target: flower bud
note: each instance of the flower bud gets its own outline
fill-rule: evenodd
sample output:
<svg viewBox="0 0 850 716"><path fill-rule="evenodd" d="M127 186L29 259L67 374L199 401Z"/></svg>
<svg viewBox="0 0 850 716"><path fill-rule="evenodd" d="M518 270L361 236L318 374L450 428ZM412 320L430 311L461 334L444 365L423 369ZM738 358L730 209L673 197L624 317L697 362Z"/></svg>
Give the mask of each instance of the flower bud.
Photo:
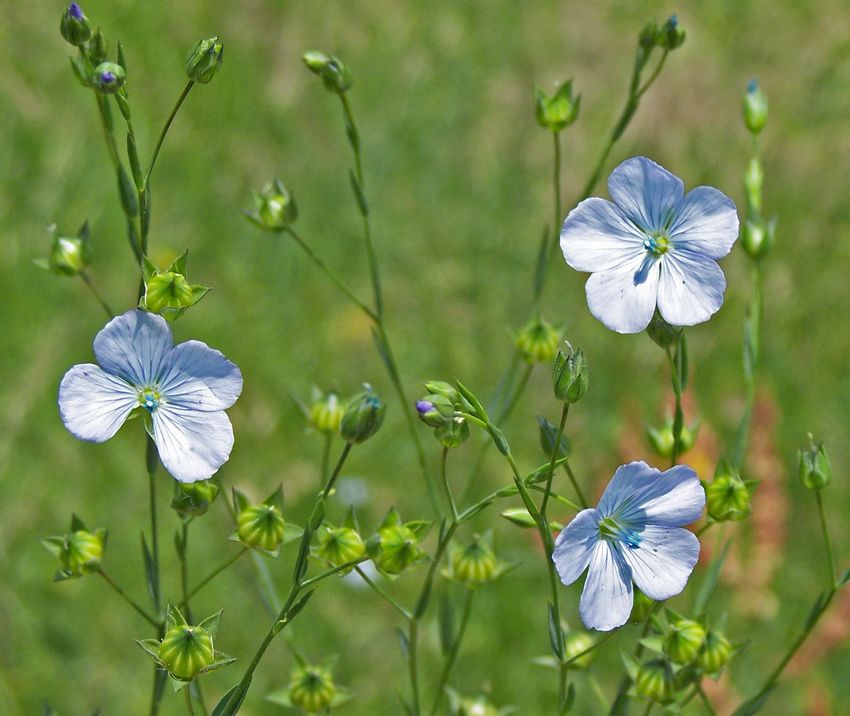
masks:
<svg viewBox="0 0 850 716"><path fill-rule="evenodd" d="M748 130L755 135L759 134L765 126L768 113L768 101L766 96L760 89L757 80L753 79L749 82L743 105L744 120Z"/></svg>
<svg viewBox="0 0 850 716"><path fill-rule="evenodd" d="M308 69L322 79L326 89L336 94L342 95L351 87L352 79L349 69L335 56L329 56L317 51L309 51L303 55L303 60Z"/></svg>
<svg viewBox="0 0 850 716"><path fill-rule="evenodd" d="M629 622L634 623L643 623L650 615L655 605L655 601L649 597L639 589L635 587L634 594L633 607L629 618Z"/></svg>
<svg viewBox="0 0 850 716"><path fill-rule="evenodd" d="M126 81L126 74L124 68L117 64L112 62L104 62L99 65L95 69L92 81L94 89L103 94L113 94L119 91L124 85Z"/></svg>
<svg viewBox="0 0 850 716"><path fill-rule="evenodd" d="M570 662L570 668L584 669L588 667L593 657L593 652L588 650L595 644L594 640L589 633L582 631L570 631L565 634L564 651L564 655L566 660L576 659ZM579 658L574 658L580 654Z"/></svg>
<svg viewBox="0 0 850 716"><path fill-rule="evenodd" d="M96 66L106 61L108 54L108 43L102 31L98 28L92 35L88 48L88 57L92 64Z"/></svg>
<svg viewBox="0 0 850 716"><path fill-rule="evenodd" d="M751 158L743 177L747 203L750 213L758 214L762 211L762 207L763 170L759 158L755 156Z"/></svg>
<svg viewBox="0 0 850 716"><path fill-rule="evenodd" d="M365 544L358 532L354 528L344 527L333 528L326 527L319 531L318 540L318 555L335 567L360 558L365 554L366 550Z"/></svg>
<svg viewBox="0 0 850 716"><path fill-rule="evenodd" d="M253 223L261 229L272 232L281 232L293 223L297 217L297 206L292 195L284 185L280 179L276 178L264 186L259 193L253 191L253 198L256 209L252 212L245 212L246 217Z"/></svg>
<svg viewBox="0 0 850 716"><path fill-rule="evenodd" d="M574 122L578 115L580 106L581 96L573 98L572 91L572 80L568 80L562 84L552 96L548 96L539 88L535 87L534 92L535 113L538 124L555 132L560 131Z"/></svg>
<svg viewBox="0 0 850 716"><path fill-rule="evenodd" d="M89 39L91 35L91 26L88 19L83 12L81 8L76 2L72 2L65 11L62 16L60 24L60 32L63 38L72 45L78 47L82 47Z"/></svg>
<svg viewBox="0 0 850 716"><path fill-rule="evenodd" d="M48 262L50 270L57 275L70 276L77 276L85 270L92 258L92 248L86 231L86 236L71 237L55 236Z"/></svg>
<svg viewBox="0 0 850 716"><path fill-rule="evenodd" d="M581 349L573 349L570 344L566 343L566 353L559 350L554 362L553 377L553 386L555 397L563 402L574 404L579 401L587 390L589 379L587 364Z"/></svg>
<svg viewBox="0 0 850 716"><path fill-rule="evenodd" d="M539 318L534 318L516 335L515 343L526 363L549 363L554 359L558 349L558 344L561 338L561 332L553 326Z"/></svg>
<svg viewBox="0 0 850 716"><path fill-rule="evenodd" d="M650 338L660 347L665 349L671 346L679 340L682 332L682 328L673 326L665 321L660 312L656 310L646 330Z"/></svg>
<svg viewBox="0 0 850 716"><path fill-rule="evenodd" d="M377 566L384 572L391 574L398 574L418 560L424 555L419 547L417 537L409 527L401 524L395 524L379 529L378 533L380 540L380 553L376 561Z"/></svg>
<svg viewBox="0 0 850 716"><path fill-rule="evenodd" d="M80 576L98 571L104 550L104 539L102 535L82 530L78 530L66 536L66 548L60 558L63 569L71 575Z"/></svg>
<svg viewBox="0 0 850 716"><path fill-rule="evenodd" d="M194 303L194 299L191 287L184 276L178 273L166 272L152 277L145 285L144 303L147 310L153 313L161 313L164 308L172 308L177 309L190 306Z"/></svg>
<svg viewBox="0 0 850 716"><path fill-rule="evenodd" d="M673 14L659 29L656 38L656 44L660 47L667 50L674 50L681 46L685 39L685 30L679 25L677 15Z"/></svg>
<svg viewBox="0 0 850 716"><path fill-rule="evenodd" d="M748 219L744 225L741 235L741 242L744 249L750 258L756 260L760 260L770 252L775 240L775 219L767 223L759 218L757 219Z"/></svg>
<svg viewBox="0 0 850 716"><path fill-rule="evenodd" d="M706 496L706 504L707 514L715 521L741 520L748 516L752 511L750 490L745 482L740 478L739 474L724 461L718 465L714 478L710 483L704 485Z"/></svg>
<svg viewBox="0 0 850 716"><path fill-rule="evenodd" d="M500 565L490 545L490 540L487 536L483 537L476 536L471 543L465 546L453 545L450 551L450 563L451 573L455 580L470 587L478 586L494 579L501 573Z"/></svg>
<svg viewBox="0 0 850 716"><path fill-rule="evenodd" d="M440 395L448 399L455 404L459 401L460 398L457 389L452 385L443 381L429 381L425 383L425 389L429 394Z"/></svg>
<svg viewBox="0 0 850 716"><path fill-rule="evenodd" d="M695 660L706 640L706 632L703 626L696 621L685 619L681 619L670 626L670 631L664 641L664 653L676 664L688 664Z"/></svg>
<svg viewBox="0 0 850 716"><path fill-rule="evenodd" d="M297 707L308 713L322 713L332 705L337 692L330 670L317 666L305 665L292 672L289 693L289 699L292 705Z"/></svg>
<svg viewBox="0 0 850 716"><path fill-rule="evenodd" d="M710 629L706 636L704 645L697 658L697 664L705 671L709 673L713 673L718 671L731 659L733 650L731 644L724 634L715 629Z"/></svg>
<svg viewBox="0 0 850 716"><path fill-rule="evenodd" d="M417 401L415 407L420 420L432 427L436 428L452 421L455 411L455 405L450 399L444 396L436 394L429 394Z"/></svg>
<svg viewBox="0 0 850 716"><path fill-rule="evenodd" d="M500 516L504 518L516 526L524 528L537 528L537 522L531 515L526 508L510 508L501 512Z"/></svg>
<svg viewBox="0 0 850 716"><path fill-rule="evenodd" d="M653 21L647 24L642 30L639 36L639 46L646 52L651 51L656 45L656 39L658 36L658 28L657 23Z"/></svg>
<svg viewBox="0 0 850 716"><path fill-rule="evenodd" d="M211 665L215 659L212 634L200 626L190 626L186 624L180 624L172 627L165 634L160 645L158 655L160 661L176 679L187 681L192 679L199 674L201 670Z"/></svg>
<svg viewBox="0 0 850 716"><path fill-rule="evenodd" d="M190 483L175 482L174 496L172 500L171 507L181 515L185 517L198 517L206 513L219 494L219 487L210 480L202 480Z"/></svg>
<svg viewBox="0 0 850 716"><path fill-rule="evenodd" d="M556 426L543 417L538 417L540 446L546 456L551 457L554 449L558 431ZM567 436L562 434L560 438L560 443L556 458L568 457L571 453L571 444Z"/></svg>
<svg viewBox="0 0 850 716"><path fill-rule="evenodd" d="M460 416L456 416L451 420L435 428L434 435L443 447L451 449L459 446L465 442L468 438L470 433L468 421L464 418Z"/></svg>
<svg viewBox="0 0 850 716"><path fill-rule="evenodd" d="M186 73L191 81L202 84L209 83L218 71L223 61L223 45L219 37L216 36L199 41L188 54L185 65Z"/></svg>
<svg viewBox="0 0 850 716"><path fill-rule="evenodd" d="M815 445L810 435L810 447L799 451L799 476L805 487L811 490L819 490L831 483L832 471L829 459L822 443Z"/></svg>
<svg viewBox="0 0 850 716"><path fill-rule="evenodd" d="M660 428L646 428L646 434L651 446L658 456L668 458L672 456L674 446L673 419L668 417ZM679 443L679 452L682 453L692 449L697 437L699 428L699 420L690 426L682 425Z"/></svg>
<svg viewBox="0 0 850 716"><path fill-rule="evenodd" d="M654 702L665 703L671 701L674 695L674 678L672 670L666 661L658 659L650 661L640 666L635 681L635 689L639 695Z"/></svg>
<svg viewBox="0 0 850 716"><path fill-rule="evenodd" d="M237 517L237 535L244 544L272 552L282 543L285 533L285 522L280 510L277 506L264 503L250 506L240 511Z"/></svg>
<svg viewBox="0 0 850 716"><path fill-rule="evenodd" d="M371 387L367 385L366 390L350 399L341 418L340 433L347 442L355 444L363 442L373 436L379 429L384 419L386 407L381 401L378 395L372 391Z"/></svg>
<svg viewBox="0 0 850 716"><path fill-rule="evenodd" d="M452 711L453 716L500 716L500 711L492 703L483 696L477 696L458 700Z"/></svg>
<svg viewBox="0 0 850 716"><path fill-rule="evenodd" d="M340 424L344 410L337 394L329 391L326 395L319 394L310 407L309 412L309 417L310 423L314 429L323 434L328 435L332 435L339 432Z"/></svg>

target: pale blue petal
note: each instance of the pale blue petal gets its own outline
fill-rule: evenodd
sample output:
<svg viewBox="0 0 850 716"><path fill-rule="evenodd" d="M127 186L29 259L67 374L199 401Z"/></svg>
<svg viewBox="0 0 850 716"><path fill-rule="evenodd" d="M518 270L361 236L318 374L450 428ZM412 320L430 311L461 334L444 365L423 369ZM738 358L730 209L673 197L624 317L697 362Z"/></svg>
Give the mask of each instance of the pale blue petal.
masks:
<svg viewBox="0 0 850 716"><path fill-rule="evenodd" d="M97 335L94 341L94 352L98 362L107 372L120 377L134 385L141 387L152 384L167 366L167 359L173 343L171 331L166 321L160 316L133 309L111 320Z"/></svg>
<svg viewBox="0 0 850 716"><path fill-rule="evenodd" d="M637 587L653 600L665 600L678 594L683 590L699 556L700 545L696 536L686 529L649 526L640 533L640 542L636 548L622 547L621 553L631 569L631 575Z"/></svg>
<svg viewBox="0 0 850 716"><path fill-rule="evenodd" d="M626 216L640 228L648 232L665 230L674 216L674 212L684 193L684 185L681 180L656 163L645 157L635 157L625 161L616 168L609 177L608 186L610 196Z"/></svg>
<svg viewBox="0 0 850 716"><path fill-rule="evenodd" d="M677 247L666 255L662 262L661 273L658 285L657 300L659 311L667 322L675 326L690 326L707 321L722 305L726 282L724 274L714 260Z"/></svg>
<svg viewBox="0 0 850 716"><path fill-rule="evenodd" d="M602 516L597 509L585 509L578 513L574 519L560 532L555 543L552 558L562 582L567 586L577 580L587 567L594 548L599 540L599 531L598 526Z"/></svg>
<svg viewBox="0 0 850 716"><path fill-rule="evenodd" d="M227 416L223 411L203 412L183 408L163 402L153 413L153 435L161 461L169 473L180 482L193 482L210 478L229 457L234 441L232 427Z"/></svg>
<svg viewBox="0 0 850 716"><path fill-rule="evenodd" d="M661 471L651 467L643 461L635 461L618 467L603 494L598 505L599 510L603 517L609 517L615 514L619 514L630 505L638 504L638 498L661 475Z"/></svg>
<svg viewBox="0 0 850 716"><path fill-rule="evenodd" d="M579 203L567 216L560 234L560 245L566 262L575 270L589 272L604 271L618 266L633 256L645 254L643 243L645 236L623 214L615 204L600 198L589 198Z"/></svg>
<svg viewBox="0 0 850 716"><path fill-rule="evenodd" d="M78 439L93 442L104 442L115 434L138 403L136 391L125 381L102 370L99 366L92 364L81 364L73 367L66 373L60 384L58 400L60 415L67 429Z"/></svg>
<svg viewBox="0 0 850 716"><path fill-rule="evenodd" d="M676 217L668 232L674 247L680 246L713 259L720 259L729 253L739 233L739 222L736 207L732 200L717 189L706 186L700 186L690 191L682 200L676 210Z"/></svg>
<svg viewBox="0 0 850 716"><path fill-rule="evenodd" d="M659 274L658 261L642 251L619 267L592 274L586 283L586 292L588 304L591 313L608 328L620 333L637 333L645 329L650 322L656 306Z"/></svg>
<svg viewBox="0 0 850 716"><path fill-rule="evenodd" d="M591 556L586 580L580 600L580 616L586 627L602 631L609 631L625 624L629 617L633 606L633 590L631 573L616 544L600 541L596 545Z"/></svg>
<svg viewBox="0 0 850 716"><path fill-rule="evenodd" d="M243 381L240 369L220 352L199 341L192 340L176 345L169 357L170 368L160 381L160 389L165 400L170 404L201 411L214 411L226 409L233 405L241 393Z"/></svg>

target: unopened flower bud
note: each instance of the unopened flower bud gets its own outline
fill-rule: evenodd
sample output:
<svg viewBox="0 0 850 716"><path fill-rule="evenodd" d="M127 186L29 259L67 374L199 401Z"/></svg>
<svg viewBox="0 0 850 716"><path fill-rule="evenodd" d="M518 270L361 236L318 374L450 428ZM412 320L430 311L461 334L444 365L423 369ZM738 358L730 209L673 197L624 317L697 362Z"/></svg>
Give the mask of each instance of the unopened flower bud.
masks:
<svg viewBox="0 0 850 716"><path fill-rule="evenodd" d="M703 626L695 621L682 618L670 627L670 631L664 641L664 653L676 664L689 664L695 660L706 640L706 632Z"/></svg>
<svg viewBox="0 0 850 716"><path fill-rule="evenodd" d="M104 550L104 540L102 535L82 530L67 535L66 548L60 559L63 569L73 576L80 576L98 571Z"/></svg>
<svg viewBox="0 0 850 716"><path fill-rule="evenodd" d="M190 626L186 624L180 624L173 627L166 632L159 647L159 659L173 677L186 681L193 679L206 667L210 666L215 658L212 635L205 629L199 626Z"/></svg>
<svg viewBox="0 0 850 716"><path fill-rule="evenodd" d="M765 126L768 113L768 101L766 96L759 87L757 80L753 79L749 82L743 105L744 121L749 131L753 134L759 134Z"/></svg>
<svg viewBox="0 0 850 716"><path fill-rule="evenodd" d="M813 490L819 490L831 483L832 471L829 459L822 442L815 445L810 435L810 447L798 451L799 461L799 477L806 488Z"/></svg>
<svg viewBox="0 0 850 716"><path fill-rule="evenodd" d="M285 533L285 521L277 506L264 503L245 508L237 516L237 535L244 544L262 549L271 552L275 550L283 540Z"/></svg>
<svg viewBox="0 0 850 716"><path fill-rule="evenodd" d="M71 276L77 276L85 270L92 258L92 248L87 236L83 237L65 237L56 235L48 260L50 270L58 275Z"/></svg>
<svg viewBox="0 0 850 716"><path fill-rule="evenodd" d="M558 433L558 428L544 417L538 417L539 433L540 446L547 457L551 456L555 447L555 443ZM562 434L561 436L556 458L568 457L571 453L571 444L567 436Z"/></svg>
<svg viewBox="0 0 850 716"><path fill-rule="evenodd" d="M437 427L434 432L436 438L444 448L456 448L465 442L468 438L470 433L468 421L464 418L460 416L456 416L451 420Z"/></svg>
<svg viewBox="0 0 850 716"><path fill-rule="evenodd" d="M656 45L656 39L658 36L658 27L656 22L649 22L642 30L639 36L639 46L645 51L651 51Z"/></svg>
<svg viewBox="0 0 850 716"><path fill-rule="evenodd" d="M565 634L564 651L564 655L566 660L576 659L570 662L570 668L584 669L588 667L593 657L593 652L588 650L595 644L594 640L589 633L582 631L570 631Z"/></svg>
<svg viewBox="0 0 850 716"><path fill-rule="evenodd" d="M153 313L161 313L163 309L168 308L178 309L190 306L195 302L191 286L182 274L170 272L165 272L152 277L145 285L144 304L146 309Z"/></svg>
<svg viewBox="0 0 850 716"><path fill-rule="evenodd" d="M665 349L671 346L678 341L681 335L682 331L681 327L675 327L665 321L660 312L656 310L646 330L648 335L658 346Z"/></svg>
<svg viewBox="0 0 850 716"><path fill-rule="evenodd" d="M675 688L673 672L669 664L665 661L659 659L650 661L640 666L635 681L635 689L639 695L654 702L661 703L666 703L672 700Z"/></svg>
<svg viewBox="0 0 850 716"><path fill-rule="evenodd" d="M749 257L755 260L760 260L770 252L775 240L775 220L765 223L761 218L755 219L748 219L743 227L741 235L741 241L742 245Z"/></svg>
<svg viewBox="0 0 850 716"><path fill-rule="evenodd" d="M104 62L99 65L95 69L92 81L94 89L103 94L113 94L117 92L124 86L126 79L126 74L124 68L117 64L112 62Z"/></svg>
<svg viewBox="0 0 850 716"><path fill-rule="evenodd" d="M328 392L327 394L321 395L311 405L309 411L309 417L310 423L315 430L326 435L332 435L339 432L340 424L344 410L343 406L338 396L335 392Z"/></svg>
<svg viewBox="0 0 850 716"><path fill-rule="evenodd" d="M753 156L749 162L743 178L748 208L751 213L757 214L761 212L762 206L763 170L758 157Z"/></svg>
<svg viewBox="0 0 850 716"><path fill-rule="evenodd" d="M82 47L89 39L91 35L91 27L88 19L83 12L80 6L76 2L72 2L65 11L62 16L60 24L60 33L65 40L76 47Z"/></svg>
<svg viewBox="0 0 850 716"><path fill-rule="evenodd" d="M742 520L752 512L750 491L747 485L740 477L737 472L725 463L721 463L712 481L705 485L707 515L716 521Z"/></svg>
<svg viewBox="0 0 850 716"><path fill-rule="evenodd" d="M108 54L108 43L102 31L98 28L92 35L88 48L88 57L92 64L96 66L106 61Z"/></svg>
<svg viewBox="0 0 850 716"><path fill-rule="evenodd" d="M210 82L218 71L223 61L223 45L219 37L217 36L199 41L188 54L185 65L186 73L189 79L196 83L205 84Z"/></svg>
<svg viewBox="0 0 850 716"><path fill-rule="evenodd" d="M510 508L501 512L500 516L517 526L524 528L537 528L537 523L526 508Z"/></svg>
<svg viewBox="0 0 850 716"><path fill-rule="evenodd" d="M492 580L500 574L499 563L489 543L489 538L476 537L471 543L463 546L453 545L450 556L451 575L459 582L471 587L480 585Z"/></svg>
<svg viewBox="0 0 850 716"><path fill-rule="evenodd" d="M380 540L380 553L376 561L377 566L383 571L389 574L398 574L418 560L423 554L415 534L409 527L399 524L383 527L378 532Z"/></svg>
<svg viewBox="0 0 850 716"><path fill-rule="evenodd" d="M219 487L210 480L202 480L191 483L186 483L175 481L175 490L171 505L174 510L186 517L198 517L206 513L219 494Z"/></svg>
<svg viewBox="0 0 850 716"><path fill-rule="evenodd" d="M517 347L526 363L549 363L555 358L561 336L561 332L553 326L539 318L534 318L517 334L515 341Z"/></svg>
<svg viewBox="0 0 850 716"><path fill-rule="evenodd" d="M697 663L705 672L712 673L719 671L731 658L733 651L731 644L724 634L715 629L710 629L706 636L704 645L697 658Z"/></svg>
<svg viewBox="0 0 850 716"><path fill-rule="evenodd" d="M253 198L256 209L252 212L245 212L245 216L258 227L264 230L274 232L281 232L293 223L298 215L297 206L292 195L280 179L276 178L264 186L259 193L254 191Z"/></svg>
<svg viewBox="0 0 850 716"><path fill-rule="evenodd" d="M360 558L365 554L366 548L363 540L357 531L348 527L341 527L335 528L327 527L319 531L318 542L318 555L335 567Z"/></svg>
<svg viewBox="0 0 850 716"><path fill-rule="evenodd" d="M355 396L349 400L342 417L340 427L340 433L347 442L355 444L363 442L373 436L379 429L384 419L386 407L375 392L367 385L367 390Z"/></svg>
<svg viewBox="0 0 850 716"><path fill-rule="evenodd" d="M672 456L674 445L673 422L672 418L668 418L660 428L646 428L646 434L651 446L658 456L668 458ZM679 440L679 453L684 453L692 448L696 440L699 429L698 421L689 426L683 424Z"/></svg>
<svg viewBox="0 0 850 716"><path fill-rule="evenodd" d="M535 87L534 98L536 119L541 126L556 132L560 131L574 122L578 115L580 107L581 96L573 97L572 90L572 80L568 80L559 86L555 94L549 96L539 88Z"/></svg>
<svg viewBox="0 0 850 716"><path fill-rule="evenodd" d="M308 713L316 713L325 712L333 703L337 690L329 670L318 666L305 665L293 671L288 696L292 705L297 707Z"/></svg>
<svg viewBox="0 0 850 716"><path fill-rule="evenodd" d="M685 30L679 25L677 15L673 14L659 29L656 38L656 42L659 47L668 50L674 50L681 46L685 39Z"/></svg>
<svg viewBox="0 0 850 716"><path fill-rule="evenodd" d="M303 55L303 60L308 69L322 79L326 89L336 94L342 95L351 87L352 79L349 69L335 56L328 56L321 52L315 51L309 51Z"/></svg>
<svg viewBox="0 0 850 716"><path fill-rule="evenodd" d="M415 405L416 410L419 417L423 422L432 427L436 428L452 421L455 411L455 405L450 399L444 396L435 394L429 394L418 400Z"/></svg>
<svg viewBox="0 0 850 716"><path fill-rule="evenodd" d="M554 362L553 375L553 386L555 397L563 402L574 404L582 398L588 387L589 379L588 369L584 355L581 349L573 349L571 345L566 343L566 352L559 350Z"/></svg>
<svg viewBox="0 0 850 716"><path fill-rule="evenodd" d="M655 606L655 601L649 597L639 589L635 587L634 594L633 607L629 618L629 622L634 623L641 623L645 622L652 612Z"/></svg>
<svg viewBox="0 0 850 716"><path fill-rule="evenodd" d="M429 394L440 395L448 399L453 403L457 403L459 400L459 395L457 389L452 385L443 381L429 381L425 383L425 389Z"/></svg>

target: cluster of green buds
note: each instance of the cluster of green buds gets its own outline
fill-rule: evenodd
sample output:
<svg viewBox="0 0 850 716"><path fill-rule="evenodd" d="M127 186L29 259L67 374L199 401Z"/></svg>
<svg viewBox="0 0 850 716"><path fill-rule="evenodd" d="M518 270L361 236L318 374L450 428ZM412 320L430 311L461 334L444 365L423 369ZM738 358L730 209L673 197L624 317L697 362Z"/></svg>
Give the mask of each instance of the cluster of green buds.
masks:
<svg viewBox="0 0 850 716"><path fill-rule="evenodd" d="M246 496L235 488L233 490L233 502L236 515L236 529L231 539L251 548L257 549L274 557L279 555L280 547L284 544L298 538L302 532L301 528L286 523L283 516L284 505L282 488L279 486L266 500L258 504L251 504Z"/></svg>
<svg viewBox="0 0 850 716"><path fill-rule="evenodd" d="M220 491L219 487L210 480L201 480L191 483L186 483L175 481L174 491L171 506L178 514L185 519L203 516L218 496Z"/></svg>
<svg viewBox="0 0 850 716"><path fill-rule="evenodd" d="M827 486L832 481L832 469L828 456L822 443L815 444L810 433L809 438L810 446L798 451L799 478L805 487L811 490L819 490Z"/></svg>
<svg viewBox="0 0 850 716"><path fill-rule="evenodd" d="M277 233L282 232L294 223L298 215L297 205L292 194L279 178L275 178L264 185L260 191L252 191L254 210L242 212L249 221L262 230Z"/></svg>
<svg viewBox="0 0 850 716"><path fill-rule="evenodd" d="M364 390L348 400L340 420L340 434L344 440L352 444L358 444L364 442L373 436L378 431L382 424L386 413L386 406L368 383L364 385Z"/></svg>
<svg viewBox="0 0 850 716"><path fill-rule="evenodd" d="M764 176L758 153L758 138L766 124L768 112L768 103L767 98L760 88L757 81L753 78L748 86L743 105L744 122L753 139L754 151L743 177L747 207L747 217L741 229L741 244L748 256L755 261L763 259L770 251L775 242L776 218L766 219L763 213L763 182Z"/></svg>
<svg viewBox="0 0 850 716"><path fill-rule="evenodd" d="M209 291L209 287L188 284L187 275L187 264L188 250L171 263L165 271L161 271L144 255L142 262L142 268L145 290L139 301L139 308L160 315L169 320L176 320L190 307L198 303Z"/></svg>
<svg viewBox="0 0 850 716"><path fill-rule="evenodd" d="M320 664L309 664L296 654L298 665L292 672L289 686L268 695L267 699L272 702L290 708L296 708L307 714L327 713L351 699L351 694L346 688L336 685L333 679L332 668L335 658L328 659Z"/></svg>
<svg viewBox="0 0 850 716"><path fill-rule="evenodd" d="M429 557L421 548L419 543L427 535L432 523L427 521L419 520L403 523L399 513L392 507L386 515L375 534L366 543L367 552L380 572L391 577L396 576L408 568L428 561Z"/></svg>
<svg viewBox="0 0 850 716"><path fill-rule="evenodd" d="M69 534L58 536L53 536L43 539L42 543L59 561L60 567L54 576L54 581L61 581L67 579L79 577L100 571L100 566L106 545L107 531L104 527L90 531L83 522L76 514L72 514Z"/></svg>
<svg viewBox="0 0 850 716"><path fill-rule="evenodd" d="M668 458L672 456L675 442L673 430L674 422L672 417L668 416L660 427L646 427L646 435L652 449L659 457ZM692 424L682 426L679 442L679 454L686 452L692 448L696 441L701 421L697 418Z"/></svg>
<svg viewBox="0 0 850 716"><path fill-rule="evenodd" d="M685 31L679 23L677 15L673 14L662 25L652 22L645 26L640 35L640 45L647 53L656 47L668 51L675 50L683 44L685 39Z"/></svg>
<svg viewBox="0 0 850 716"><path fill-rule="evenodd" d="M557 133L573 123L578 118L581 100L581 95L573 97L572 80L570 79L560 85L552 95L547 95L541 88L534 86L534 99L536 119L539 125Z"/></svg>
<svg viewBox="0 0 850 716"><path fill-rule="evenodd" d="M220 625L221 611L205 619L195 626L189 625L180 610L172 604L168 604L166 615L165 631L162 640L152 639L137 640L138 644L169 674L177 691L186 686L197 676L233 663L236 659L215 649L214 642Z"/></svg>
<svg viewBox="0 0 850 716"><path fill-rule="evenodd" d="M317 386L313 386L311 393L311 402L306 412L311 427L318 432L328 436L338 434L344 410L344 406L336 392L331 390L326 393L320 390Z"/></svg>
<svg viewBox="0 0 850 716"><path fill-rule="evenodd" d="M736 521L744 519L752 513L751 499L757 483L753 481L744 481L736 470L724 459L717 464L714 476L711 482L702 482L706 495L706 506L708 517L715 521Z"/></svg>
<svg viewBox="0 0 850 716"><path fill-rule="evenodd" d="M553 372L553 389L555 397L562 402L573 404L578 402L583 396L587 390L589 382L588 367L582 350L573 348L570 342L565 342L565 350L559 350L555 358Z"/></svg>
<svg viewBox="0 0 850 716"><path fill-rule="evenodd" d="M188 79L195 83L205 84L209 83L217 73L223 61L223 44L218 36L200 40L190 51L185 62L185 68Z"/></svg>
<svg viewBox="0 0 850 716"><path fill-rule="evenodd" d="M337 527L326 523L321 526L318 532L318 542L317 555L332 566L337 567L360 559L366 555L366 545L361 535L353 506L349 511L343 524Z"/></svg>
<svg viewBox="0 0 850 716"><path fill-rule="evenodd" d="M529 364L540 363L551 363L556 356L563 332L539 317L534 317L515 335L515 344L523 359Z"/></svg>
<svg viewBox="0 0 850 716"><path fill-rule="evenodd" d="M434 428L434 437L446 448L458 447L469 438L469 428L468 421L459 413L464 407L458 392L454 386L442 381L430 381L425 384L427 393L415 403L415 407L419 418L427 425Z"/></svg>
<svg viewBox="0 0 850 716"><path fill-rule="evenodd" d="M469 543L463 544L452 543L449 548L449 560L448 567L443 571L444 576L470 588L474 588L493 581L505 573L512 566L499 560L494 553L492 544L493 540L492 531L489 530L482 535L475 535Z"/></svg>
<svg viewBox="0 0 850 716"><path fill-rule="evenodd" d="M48 230L52 238L52 246L47 259L36 259L34 264L57 275L73 277L83 274L90 263L92 258L92 247L88 222L86 221L81 227L76 236L69 237L59 234L55 225L48 226Z"/></svg>
<svg viewBox="0 0 850 716"><path fill-rule="evenodd" d="M349 68L335 55L328 56L320 51L308 51L302 57L303 61L309 70L321 78L327 90L338 95L342 95L350 89L352 82L352 78Z"/></svg>

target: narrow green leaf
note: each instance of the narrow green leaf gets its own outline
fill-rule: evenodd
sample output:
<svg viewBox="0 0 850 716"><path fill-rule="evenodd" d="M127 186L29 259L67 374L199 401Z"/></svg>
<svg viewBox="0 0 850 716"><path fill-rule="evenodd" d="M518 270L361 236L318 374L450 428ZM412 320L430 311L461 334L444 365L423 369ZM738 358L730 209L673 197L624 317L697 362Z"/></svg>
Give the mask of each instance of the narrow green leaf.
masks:
<svg viewBox="0 0 850 716"><path fill-rule="evenodd" d="M548 604L548 625L551 649L559 661L563 661L565 651L563 630L560 624L555 610L553 605L550 601Z"/></svg>
<svg viewBox="0 0 850 716"><path fill-rule="evenodd" d="M144 180L134 136L128 132L127 137L127 150L131 172L133 178L137 189L141 189L144 184Z"/></svg>
<svg viewBox="0 0 850 716"><path fill-rule="evenodd" d="M441 650L444 655L448 655L451 651L454 645L456 625L455 607L449 590L445 590L442 594L438 604L438 616L440 643Z"/></svg>
<svg viewBox="0 0 850 716"><path fill-rule="evenodd" d="M118 180L120 196L123 210L128 217L134 217L138 215L138 201L135 187L126 172L123 166L118 166Z"/></svg>
<svg viewBox="0 0 850 716"><path fill-rule="evenodd" d="M155 606L159 606L160 600L159 584L152 555L148 547L144 533L142 531L141 536L141 542L143 553L143 559L145 570L147 588Z"/></svg>
<svg viewBox="0 0 850 716"><path fill-rule="evenodd" d="M353 171L349 170L349 176L352 189L354 194L361 214L365 217L369 215L369 207L363 190Z"/></svg>
<svg viewBox="0 0 850 716"><path fill-rule="evenodd" d="M237 684L229 689L213 709L211 716L233 716L238 710L244 698L244 692L240 692L240 684Z"/></svg>

